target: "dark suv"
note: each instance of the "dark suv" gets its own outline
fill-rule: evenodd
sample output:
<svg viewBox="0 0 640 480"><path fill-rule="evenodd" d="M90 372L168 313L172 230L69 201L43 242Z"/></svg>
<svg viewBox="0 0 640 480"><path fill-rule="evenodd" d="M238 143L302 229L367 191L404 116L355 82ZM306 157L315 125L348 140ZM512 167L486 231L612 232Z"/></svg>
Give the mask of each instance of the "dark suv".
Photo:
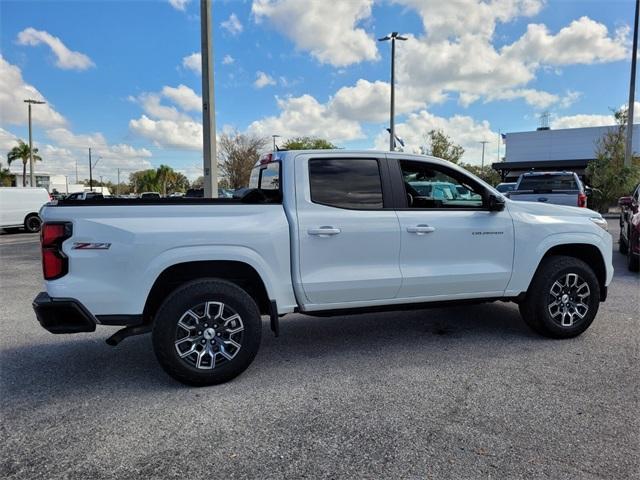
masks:
<svg viewBox="0 0 640 480"><path fill-rule="evenodd" d="M619 249L622 254L626 254L628 258L628 269L635 272L639 271L640 257L640 212L639 208L640 202L640 184L638 184L631 196L621 197L618 201L621 210L620 217L620 226Z"/></svg>

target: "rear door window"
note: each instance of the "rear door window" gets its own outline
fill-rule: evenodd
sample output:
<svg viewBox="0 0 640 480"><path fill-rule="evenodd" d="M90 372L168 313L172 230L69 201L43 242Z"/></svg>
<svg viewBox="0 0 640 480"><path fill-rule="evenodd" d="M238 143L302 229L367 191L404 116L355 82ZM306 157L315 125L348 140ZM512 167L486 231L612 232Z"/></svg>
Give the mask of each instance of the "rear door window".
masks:
<svg viewBox="0 0 640 480"><path fill-rule="evenodd" d="M315 203L341 208L354 209L383 209L382 185L378 161L374 159L310 159L309 164L309 172L311 196L311 200Z"/></svg>

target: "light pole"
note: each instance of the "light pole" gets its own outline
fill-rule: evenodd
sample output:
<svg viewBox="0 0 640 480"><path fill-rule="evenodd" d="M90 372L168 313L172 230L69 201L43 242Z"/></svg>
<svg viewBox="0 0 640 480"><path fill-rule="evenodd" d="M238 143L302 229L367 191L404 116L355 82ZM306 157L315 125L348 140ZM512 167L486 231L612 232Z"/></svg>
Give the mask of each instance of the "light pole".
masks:
<svg viewBox="0 0 640 480"><path fill-rule="evenodd" d="M394 119L395 105L395 41L398 40L405 41L408 37L403 37L398 34L398 32L393 32L377 40L382 41L386 41L391 40L391 68L390 101L390 151L395 151L395 123Z"/></svg>
<svg viewBox="0 0 640 480"><path fill-rule="evenodd" d="M44 104L47 102L37 100L29 99L25 99L24 102L28 104L28 126L29 138L30 160L30 174L30 187L34 187L34 165L33 156L32 133L32 121L31 104ZM23 178L23 185L25 183Z"/></svg>
<svg viewBox="0 0 640 480"><path fill-rule="evenodd" d="M204 198L217 198L218 194L217 163L215 130L214 68L212 42L212 13L211 0L201 0L200 5L201 29L201 50L202 84L203 126L203 148Z"/></svg>
<svg viewBox="0 0 640 480"><path fill-rule="evenodd" d="M638 20L640 4L640 0L636 0L634 23L633 45L629 94L628 106L627 113L628 117L627 122L627 126L625 152L624 164L627 168L631 166L632 154L633 119L634 115L635 85L638 35Z"/></svg>
<svg viewBox="0 0 640 480"><path fill-rule="evenodd" d="M93 191L92 178L92 170L99 162L102 158L101 156L96 160L95 164L92 164L91 154L92 152L91 148L89 148L89 173L90 191Z"/></svg>
<svg viewBox="0 0 640 480"><path fill-rule="evenodd" d="M482 153L481 168L483 171L484 166L485 152L485 145L490 142L485 140L478 142L482 144Z"/></svg>
<svg viewBox="0 0 640 480"><path fill-rule="evenodd" d="M276 143L276 138L282 137L280 135L274 134L272 135L273 143L273 151L275 152L277 150Z"/></svg>

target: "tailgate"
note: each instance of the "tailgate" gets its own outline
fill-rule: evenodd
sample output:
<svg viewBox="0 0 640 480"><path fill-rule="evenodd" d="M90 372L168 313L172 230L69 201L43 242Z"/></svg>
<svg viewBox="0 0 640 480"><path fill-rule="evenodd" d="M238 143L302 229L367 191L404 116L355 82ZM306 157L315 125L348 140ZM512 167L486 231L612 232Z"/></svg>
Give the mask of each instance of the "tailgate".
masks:
<svg viewBox="0 0 640 480"><path fill-rule="evenodd" d="M545 193L523 192L511 191L508 196L511 199L515 201L526 201L537 202L560 205L574 206L578 206L578 192L559 192Z"/></svg>

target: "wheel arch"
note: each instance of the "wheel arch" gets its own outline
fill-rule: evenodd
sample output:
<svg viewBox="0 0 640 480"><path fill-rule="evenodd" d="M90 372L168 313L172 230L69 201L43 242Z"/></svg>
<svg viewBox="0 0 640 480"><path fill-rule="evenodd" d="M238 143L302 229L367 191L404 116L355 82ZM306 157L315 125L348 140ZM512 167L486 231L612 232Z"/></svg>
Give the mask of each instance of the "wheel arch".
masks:
<svg viewBox="0 0 640 480"><path fill-rule="evenodd" d="M555 256L559 255L571 257L579 259L583 261L593 269L599 284L601 295L601 300L604 300L603 295L606 295L606 267L604 258L600 250L596 245L589 243L569 243L565 244L559 244L548 248L539 261L537 271L542 261L551 256Z"/></svg>
<svg viewBox="0 0 640 480"><path fill-rule="evenodd" d="M177 263L167 267L159 274L149 292L143 310L143 323L151 323L158 309L166 297L174 290L185 283L202 278L215 278L225 280L237 285L254 298L261 314L270 314L270 299L264 282L254 267L245 262L229 260L202 260L200 261L188 261Z"/></svg>

